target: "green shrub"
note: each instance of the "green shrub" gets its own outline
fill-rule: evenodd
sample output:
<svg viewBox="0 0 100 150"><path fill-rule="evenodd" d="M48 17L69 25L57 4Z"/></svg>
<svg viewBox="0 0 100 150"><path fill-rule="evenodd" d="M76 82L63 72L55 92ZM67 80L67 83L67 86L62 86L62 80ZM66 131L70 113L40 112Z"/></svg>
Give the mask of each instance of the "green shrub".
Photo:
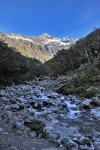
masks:
<svg viewBox="0 0 100 150"><path fill-rule="evenodd" d="M86 91L85 95L84 96L84 97L89 98L95 97L96 95L96 90L94 89L93 89Z"/></svg>
<svg viewBox="0 0 100 150"><path fill-rule="evenodd" d="M71 84L65 88L64 94L68 94L66 95L70 94L74 94L74 91L75 89L73 84Z"/></svg>
<svg viewBox="0 0 100 150"><path fill-rule="evenodd" d="M79 87L74 90L74 93L78 95L82 95L86 93L86 87L82 86Z"/></svg>

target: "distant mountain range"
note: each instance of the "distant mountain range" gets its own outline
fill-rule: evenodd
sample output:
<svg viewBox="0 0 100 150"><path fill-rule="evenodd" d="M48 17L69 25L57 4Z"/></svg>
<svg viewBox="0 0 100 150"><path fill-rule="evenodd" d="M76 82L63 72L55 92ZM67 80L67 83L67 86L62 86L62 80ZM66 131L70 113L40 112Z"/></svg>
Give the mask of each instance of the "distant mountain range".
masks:
<svg viewBox="0 0 100 150"><path fill-rule="evenodd" d="M9 45L7 46L10 47L14 48L19 52L26 57L32 58L36 58L38 60L43 63L49 60L59 51L63 49L67 49L66 50L71 47L71 45L75 44L78 39L74 38L65 38L61 39L50 35L46 33L43 34L38 37L32 36L25 36L25 35L9 33L10 34L3 34L1 31L0 34L0 40Z"/></svg>

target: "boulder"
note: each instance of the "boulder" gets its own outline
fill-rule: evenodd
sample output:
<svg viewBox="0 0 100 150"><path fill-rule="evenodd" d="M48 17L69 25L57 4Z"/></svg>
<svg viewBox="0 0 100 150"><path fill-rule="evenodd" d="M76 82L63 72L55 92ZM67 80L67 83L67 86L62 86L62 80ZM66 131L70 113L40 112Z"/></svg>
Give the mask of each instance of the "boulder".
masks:
<svg viewBox="0 0 100 150"><path fill-rule="evenodd" d="M68 150L78 150L78 144L71 140L66 139L68 138L63 138L65 139L62 139L61 144Z"/></svg>
<svg viewBox="0 0 100 150"><path fill-rule="evenodd" d="M100 99L96 97L95 97L93 98L92 99L91 104L94 106L98 106L99 108L100 104Z"/></svg>
<svg viewBox="0 0 100 150"><path fill-rule="evenodd" d="M100 107L98 107L90 110L92 111L90 113L93 117L94 118L97 120L100 120Z"/></svg>
<svg viewBox="0 0 100 150"><path fill-rule="evenodd" d="M55 92L52 92L48 94L47 95L48 98L52 98L55 99L59 97L59 94Z"/></svg>
<svg viewBox="0 0 100 150"><path fill-rule="evenodd" d="M91 108L91 104L92 100L91 99L87 99L82 102L81 103L81 107L85 109L90 109Z"/></svg>
<svg viewBox="0 0 100 150"><path fill-rule="evenodd" d="M44 131L45 124L43 122L36 119L32 119L34 120L26 120L24 121L24 125L28 127L33 131L36 131L38 137L40 134L42 135Z"/></svg>

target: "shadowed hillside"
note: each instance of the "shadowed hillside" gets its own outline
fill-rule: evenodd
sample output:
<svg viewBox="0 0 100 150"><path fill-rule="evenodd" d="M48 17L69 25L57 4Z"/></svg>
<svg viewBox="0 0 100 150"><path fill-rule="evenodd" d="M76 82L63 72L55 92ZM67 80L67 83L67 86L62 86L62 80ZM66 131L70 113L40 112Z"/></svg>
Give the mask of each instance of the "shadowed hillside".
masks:
<svg viewBox="0 0 100 150"><path fill-rule="evenodd" d="M8 45L0 41L0 85L6 85L14 83L12 82L16 83L20 83L22 81L30 79L34 77L34 76L38 76L40 73L40 69L39 71L38 67L41 63L37 60L35 59L27 58L23 56L13 48L6 46Z"/></svg>

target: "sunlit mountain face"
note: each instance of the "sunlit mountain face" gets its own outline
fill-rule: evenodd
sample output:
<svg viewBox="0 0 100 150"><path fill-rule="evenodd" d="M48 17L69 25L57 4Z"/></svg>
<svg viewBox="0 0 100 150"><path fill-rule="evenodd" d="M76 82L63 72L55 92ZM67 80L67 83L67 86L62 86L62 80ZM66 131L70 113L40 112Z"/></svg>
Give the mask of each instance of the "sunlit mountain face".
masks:
<svg viewBox="0 0 100 150"><path fill-rule="evenodd" d="M6 34L0 33L0 39L4 41L4 42L8 44L9 47L14 47L19 52L23 55L30 58L35 58L41 62L43 63L47 61L52 58L53 58L54 55L59 51L63 49L67 49L66 50L72 45L75 44L78 39L74 38L65 38L61 39L50 35L46 33L43 34L38 37L32 36L27 36L19 34L12 34L14 33Z"/></svg>

